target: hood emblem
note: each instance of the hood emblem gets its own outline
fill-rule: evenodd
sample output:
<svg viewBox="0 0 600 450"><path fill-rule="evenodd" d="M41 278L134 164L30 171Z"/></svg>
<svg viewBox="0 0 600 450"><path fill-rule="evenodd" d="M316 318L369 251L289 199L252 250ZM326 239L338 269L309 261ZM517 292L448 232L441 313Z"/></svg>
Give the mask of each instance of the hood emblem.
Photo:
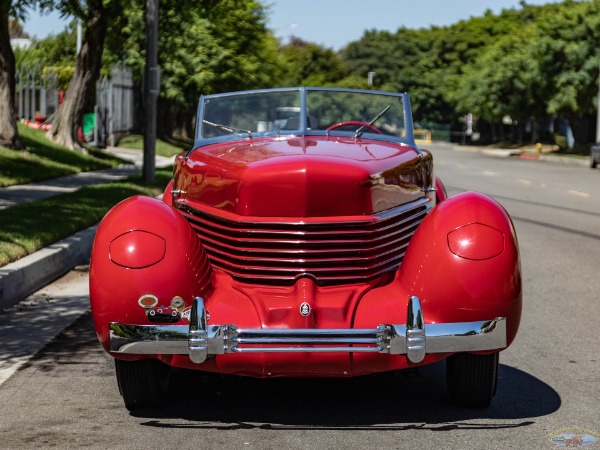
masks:
<svg viewBox="0 0 600 450"><path fill-rule="evenodd" d="M302 316L307 316L310 314L311 310L309 303L305 302L303 302L300 306L300 312Z"/></svg>

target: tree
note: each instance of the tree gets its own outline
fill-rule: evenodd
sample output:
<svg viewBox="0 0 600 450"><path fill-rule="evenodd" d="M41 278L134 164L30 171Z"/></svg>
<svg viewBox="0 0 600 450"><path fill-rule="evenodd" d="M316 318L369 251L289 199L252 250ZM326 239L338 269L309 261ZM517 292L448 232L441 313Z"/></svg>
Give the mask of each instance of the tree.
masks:
<svg viewBox="0 0 600 450"><path fill-rule="evenodd" d="M350 73L357 77L362 77L366 80L369 72L375 72L374 84L377 88L392 82L394 78L394 72L399 71L404 61L398 57L395 34L388 31L378 31L373 29L365 31L360 40L350 43L340 52L342 58Z"/></svg>
<svg viewBox="0 0 600 450"><path fill-rule="evenodd" d="M121 12L124 4L116 0L88 0L80 2L75 0L61 0L54 5L46 3L42 6L47 9L57 8L63 15L71 15L81 20L85 28L81 49L77 56L75 69L63 101L53 121L52 127L47 134L51 140L68 148L82 150L78 138L78 129L82 126L84 110L87 99L92 93L100 73L105 38L109 21Z"/></svg>
<svg viewBox="0 0 600 450"><path fill-rule="evenodd" d="M57 66L62 67L72 67L74 71L76 60L76 21L72 21L64 30L58 33L49 35L48 37L42 39L32 38L31 45L26 48L15 48L14 53L17 67L25 65L31 67L37 65L41 67ZM67 86L72 74L67 81Z"/></svg>
<svg viewBox="0 0 600 450"><path fill-rule="evenodd" d="M347 70L342 60L332 49L326 48L314 43L305 41L296 37L292 37L289 43L280 47L279 51L283 61L284 72L279 83L282 86L298 86L302 85L319 86L332 84L340 80L346 76Z"/></svg>
<svg viewBox="0 0 600 450"><path fill-rule="evenodd" d="M532 143L539 140L537 126L538 120L546 115L546 101L547 91L546 80L541 76L539 63L530 55L530 44L538 34L535 24L515 26L514 30L501 37L485 48L474 61L465 68L454 91L450 95L459 113L472 113L479 118L492 124L501 123L504 117L509 116L511 120L523 124L531 119L534 124L531 136Z"/></svg>
<svg viewBox="0 0 600 450"><path fill-rule="evenodd" d="M375 72L375 89L408 92L411 96L414 115L420 120L438 121L451 119L451 110L444 98L442 87L444 77L439 73L443 67L435 52L438 44L438 30L415 30L402 27L395 32L368 30L359 41L351 43L341 52L345 63L353 76L366 79L368 72Z"/></svg>
<svg viewBox="0 0 600 450"><path fill-rule="evenodd" d="M546 114L567 117L576 143L586 143L589 137L585 134L582 119L584 115L596 113L595 99L598 88L598 69L600 61L600 54L597 43L600 42L600 0L577 2L569 0L561 4L548 6L542 10L536 20L539 34L531 49L532 58L536 59L541 68L542 76L548 81Z"/></svg>
<svg viewBox="0 0 600 450"><path fill-rule="evenodd" d="M9 30L10 17L22 17L27 2L21 1L0 0L0 144L16 149L21 149L24 147L18 132L16 120L15 93L15 60L14 55L10 41L10 28Z"/></svg>
<svg viewBox="0 0 600 450"><path fill-rule="evenodd" d="M161 84L158 113L158 134L164 137L174 133L186 135L192 132L199 95L236 90L271 87L281 72L275 40L266 25L266 9L256 0L161 0L159 12L159 63L161 70ZM144 11L132 3L124 11L118 33L110 33L107 40L106 64L125 62L137 78L141 74L145 62L144 37Z"/></svg>

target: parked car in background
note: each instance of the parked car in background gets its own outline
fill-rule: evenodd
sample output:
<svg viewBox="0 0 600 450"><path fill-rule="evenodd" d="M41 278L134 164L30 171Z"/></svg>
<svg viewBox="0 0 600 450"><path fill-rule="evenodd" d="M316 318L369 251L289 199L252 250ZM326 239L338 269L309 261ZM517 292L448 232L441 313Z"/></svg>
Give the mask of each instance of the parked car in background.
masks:
<svg viewBox="0 0 600 450"><path fill-rule="evenodd" d="M590 167L595 169L600 162L600 143L591 146L590 155Z"/></svg>
<svg viewBox="0 0 600 450"><path fill-rule="evenodd" d="M522 302L521 276L517 240L510 217L501 205L483 194L468 191L448 198L442 181L434 176L434 154L415 145L409 97L405 94L332 88L287 88L201 96L199 105L194 148L177 156L173 176L161 200L137 195L112 208L98 227L91 258L90 291L93 318L101 345L115 360L118 385L127 408L159 404L167 391L169 367L256 377L346 377L416 368L446 360L448 396L460 405L487 406L496 392L499 352L512 344L519 326Z"/></svg>

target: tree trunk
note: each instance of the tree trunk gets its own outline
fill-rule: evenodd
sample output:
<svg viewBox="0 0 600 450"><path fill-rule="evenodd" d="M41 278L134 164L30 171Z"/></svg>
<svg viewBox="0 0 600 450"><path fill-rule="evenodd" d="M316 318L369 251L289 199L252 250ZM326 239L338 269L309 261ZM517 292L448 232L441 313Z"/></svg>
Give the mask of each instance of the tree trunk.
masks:
<svg viewBox="0 0 600 450"><path fill-rule="evenodd" d="M15 60L13 51L10 43L9 26L9 11L11 3L12 2L0 2L0 145L2 145L16 149L20 149L24 148L23 144L18 133L16 118L15 95Z"/></svg>
<svg viewBox="0 0 600 450"><path fill-rule="evenodd" d="M98 6L94 9L90 9L88 15L85 26L85 32L80 52L77 58L75 71L71 79L64 99L53 121L52 127L48 133L49 138L60 145L72 149L83 150L79 140L78 131L82 126L84 110L88 98L92 93L100 73L102 55L107 27L107 12L100 1Z"/></svg>
<svg viewBox="0 0 600 450"><path fill-rule="evenodd" d="M531 135L530 144L535 144L539 142L540 138L540 134L539 129L540 129L539 122L537 118L538 117L532 117L531 120L532 121L531 128Z"/></svg>

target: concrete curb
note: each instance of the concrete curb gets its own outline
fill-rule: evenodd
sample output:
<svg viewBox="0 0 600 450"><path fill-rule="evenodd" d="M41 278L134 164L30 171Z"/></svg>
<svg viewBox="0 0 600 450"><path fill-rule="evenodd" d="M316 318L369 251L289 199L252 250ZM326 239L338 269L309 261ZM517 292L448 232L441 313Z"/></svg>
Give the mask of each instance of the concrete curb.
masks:
<svg viewBox="0 0 600 450"><path fill-rule="evenodd" d="M576 165L588 167L590 166L590 162L589 158L587 159L572 158L568 157L564 157L549 155L540 155L539 158L540 161L545 161L549 162L565 164L570 165Z"/></svg>
<svg viewBox="0 0 600 450"><path fill-rule="evenodd" d="M89 258L97 226L97 224L49 246L43 249L0 268L0 308L5 309L9 308L68 272L77 265L86 262Z"/></svg>

